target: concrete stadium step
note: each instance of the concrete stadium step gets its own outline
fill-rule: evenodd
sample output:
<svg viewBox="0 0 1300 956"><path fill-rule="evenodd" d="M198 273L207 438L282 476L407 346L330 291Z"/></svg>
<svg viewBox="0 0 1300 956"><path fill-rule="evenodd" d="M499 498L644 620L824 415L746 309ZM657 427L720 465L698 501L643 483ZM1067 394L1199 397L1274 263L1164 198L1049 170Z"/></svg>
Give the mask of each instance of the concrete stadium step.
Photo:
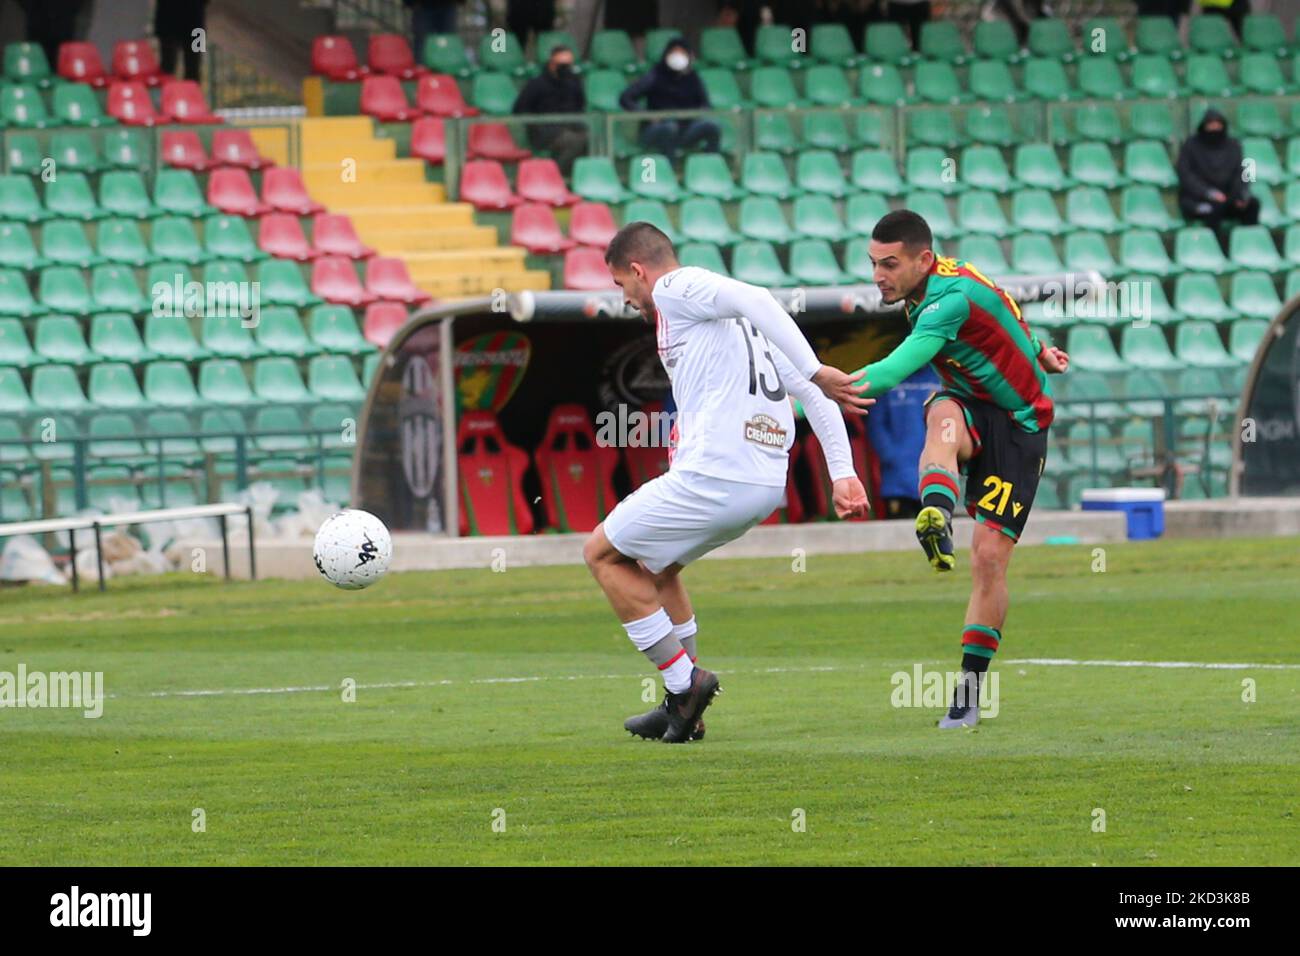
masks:
<svg viewBox="0 0 1300 956"><path fill-rule="evenodd" d="M304 164L325 163L339 164L345 159L351 159L360 164L375 162L391 161L397 159L396 146L395 141L386 139L324 139L316 142L309 148L304 146L301 153Z"/></svg>
<svg viewBox="0 0 1300 956"><path fill-rule="evenodd" d="M309 188L314 199L331 207L336 207L340 210L362 207L390 207L397 210L415 205L442 205L445 201L445 189L440 183L337 183Z"/></svg>
<svg viewBox="0 0 1300 956"><path fill-rule="evenodd" d="M438 204L422 204L399 207L341 204L331 207L332 211L344 213L350 216L357 231L371 245L388 231L404 231L422 228L428 230L475 225L472 205L459 203L442 203Z"/></svg>
<svg viewBox="0 0 1300 956"><path fill-rule="evenodd" d="M310 117L300 120L300 132L302 148L305 152L321 141L362 141L374 139L374 125L371 117L359 115L344 117Z"/></svg>
<svg viewBox="0 0 1300 956"><path fill-rule="evenodd" d="M462 273L468 274L480 271L518 271L523 269L526 253L521 247L507 246L498 246L485 248L409 253L404 256L411 274L418 282L420 277L435 277L443 275Z"/></svg>
<svg viewBox="0 0 1300 956"><path fill-rule="evenodd" d="M309 189L319 186L326 187L336 185L366 185L425 184L426 180L424 161L417 159L392 159L368 161L358 161L355 165L346 166L341 162L318 162L305 160L302 168L303 180Z"/></svg>
<svg viewBox="0 0 1300 956"><path fill-rule="evenodd" d="M362 241L379 249L384 255L396 255L404 257L410 254L448 250L494 247L498 244L498 231L492 226L470 225L462 227L447 227L435 230L377 230L373 234L361 233Z"/></svg>
<svg viewBox="0 0 1300 956"><path fill-rule="evenodd" d="M486 295L492 295L495 290L500 289L510 292L529 290L540 291L550 289L550 277L547 271L531 270L516 272L487 273L447 276L431 281L417 281L418 285L436 298L441 299Z"/></svg>

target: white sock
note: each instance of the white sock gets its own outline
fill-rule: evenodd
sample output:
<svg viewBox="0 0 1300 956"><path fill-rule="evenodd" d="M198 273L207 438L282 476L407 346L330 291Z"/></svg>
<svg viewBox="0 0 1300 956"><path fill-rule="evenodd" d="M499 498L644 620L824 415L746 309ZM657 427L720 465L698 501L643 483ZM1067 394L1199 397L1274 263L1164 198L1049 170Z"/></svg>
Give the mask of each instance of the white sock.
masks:
<svg viewBox="0 0 1300 956"><path fill-rule="evenodd" d="M666 689L673 693L682 693L690 687L691 673L695 667L688 653L683 649L679 656L661 669Z"/></svg>
<svg viewBox="0 0 1300 956"><path fill-rule="evenodd" d="M671 620L664 609L661 607L645 618L625 622L623 625L629 638L639 651L643 652L657 643L672 632L673 628Z"/></svg>

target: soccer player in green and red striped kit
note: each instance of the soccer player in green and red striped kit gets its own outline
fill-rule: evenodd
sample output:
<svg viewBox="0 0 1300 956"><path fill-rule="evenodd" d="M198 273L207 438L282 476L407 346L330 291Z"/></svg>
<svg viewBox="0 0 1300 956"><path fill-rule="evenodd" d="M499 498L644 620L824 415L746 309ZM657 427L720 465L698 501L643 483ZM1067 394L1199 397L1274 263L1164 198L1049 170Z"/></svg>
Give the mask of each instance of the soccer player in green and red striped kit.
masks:
<svg viewBox="0 0 1300 956"><path fill-rule="evenodd" d="M1065 351L1041 344L1025 323L1014 300L970 264L934 254L930 227L921 216L906 209L884 215L872 232L870 249L875 281L886 304L902 301L912 332L891 354L860 371L857 385L870 384L864 395L877 396L896 386L928 362L933 364L943 386L926 403L926 439L920 462L919 496L922 506L916 521L917 535L931 565L942 573L955 567L951 528L958 497L958 469L967 476L965 508L977 522L971 543L972 590L962 633L962 674L951 708L939 727L974 726L978 721L980 684L1001 639L1008 603L1006 573L1014 546L1023 530L1045 462L1048 428L1053 421L1054 407L1046 373L1064 373L1069 361Z"/></svg>

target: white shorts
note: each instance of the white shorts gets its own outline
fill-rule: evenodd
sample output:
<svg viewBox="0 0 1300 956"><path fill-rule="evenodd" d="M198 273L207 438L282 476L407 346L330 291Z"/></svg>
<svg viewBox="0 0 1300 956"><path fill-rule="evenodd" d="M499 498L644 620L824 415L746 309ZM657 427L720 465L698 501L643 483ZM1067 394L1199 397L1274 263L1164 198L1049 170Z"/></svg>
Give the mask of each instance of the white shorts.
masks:
<svg viewBox="0 0 1300 956"><path fill-rule="evenodd" d="M645 484L619 503L603 522L605 536L618 552L643 563L648 570L657 574L673 563L684 565L737 538L765 519L782 503L786 489L724 480L688 471L670 471Z"/></svg>

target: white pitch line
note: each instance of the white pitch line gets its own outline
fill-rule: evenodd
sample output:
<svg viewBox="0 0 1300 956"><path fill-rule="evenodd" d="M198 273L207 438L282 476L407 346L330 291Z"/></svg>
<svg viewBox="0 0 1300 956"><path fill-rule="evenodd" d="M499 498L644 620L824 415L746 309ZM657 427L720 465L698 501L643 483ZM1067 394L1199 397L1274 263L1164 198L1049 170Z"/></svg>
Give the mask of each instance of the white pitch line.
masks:
<svg viewBox="0 0 1300 956"><path fill-rule="evenodd" d="M1009 659L1001 662L1005 664L1023 664L1049 666L1096 666L1100 667L1186 669L1233 670L1300 670L1300 664L1276 664L1221 662L1149 661L1087 660L1045 658L1029 658L1027 659Z"/></svg>

